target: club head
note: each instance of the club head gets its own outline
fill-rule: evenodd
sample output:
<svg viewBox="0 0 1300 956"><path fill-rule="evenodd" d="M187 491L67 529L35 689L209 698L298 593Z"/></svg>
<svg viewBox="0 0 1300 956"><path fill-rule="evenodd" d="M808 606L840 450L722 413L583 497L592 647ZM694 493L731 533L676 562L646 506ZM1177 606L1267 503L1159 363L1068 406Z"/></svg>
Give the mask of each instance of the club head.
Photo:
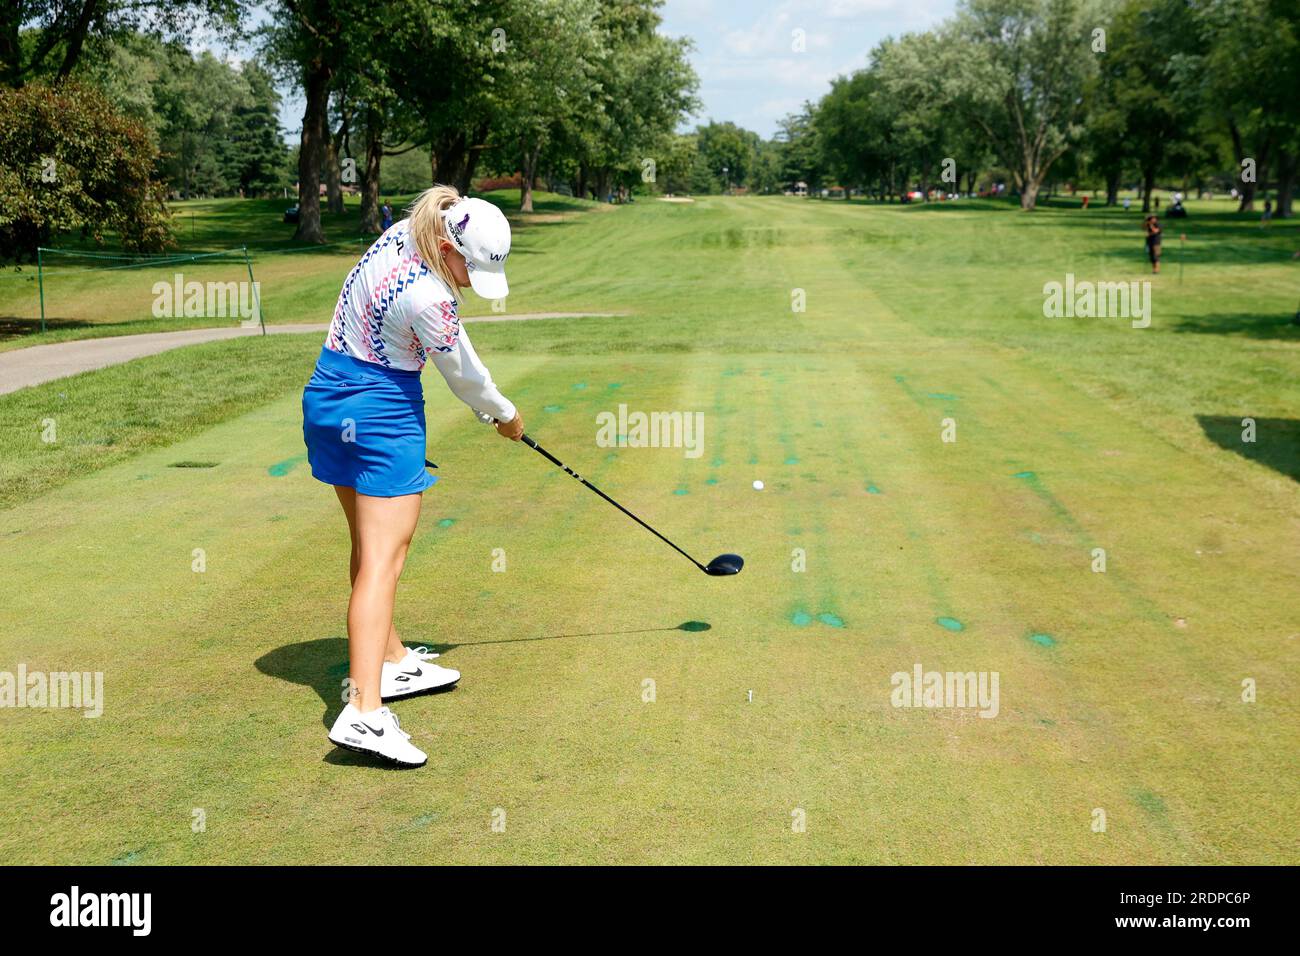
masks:
<svg viewBox="0 0 1300 956"><path fill-rule="evenodd" d="M741 556L734 554L723 554L712 559L704 569L707 574L714 576L723 576L739 574L745 562Z"/></svg>

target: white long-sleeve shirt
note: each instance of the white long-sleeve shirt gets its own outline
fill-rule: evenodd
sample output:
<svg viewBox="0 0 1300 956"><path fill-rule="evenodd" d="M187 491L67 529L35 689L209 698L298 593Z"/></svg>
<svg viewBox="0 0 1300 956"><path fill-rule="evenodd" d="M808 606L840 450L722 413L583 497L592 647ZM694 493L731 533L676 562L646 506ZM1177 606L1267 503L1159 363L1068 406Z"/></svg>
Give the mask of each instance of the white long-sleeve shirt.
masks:
<svg viewBox="0 0 1300 956"><path fill-rule="evenodd" d="M353 267L343 284L325 347L388 368L420 371L428 360L439 370L453 393L480 416L509 422L516 416L515 406L500 393L486 368L476 354L458 317L456 298L438 276L422 260L409 233L408 222L403 219L384 232Z"/></svg>

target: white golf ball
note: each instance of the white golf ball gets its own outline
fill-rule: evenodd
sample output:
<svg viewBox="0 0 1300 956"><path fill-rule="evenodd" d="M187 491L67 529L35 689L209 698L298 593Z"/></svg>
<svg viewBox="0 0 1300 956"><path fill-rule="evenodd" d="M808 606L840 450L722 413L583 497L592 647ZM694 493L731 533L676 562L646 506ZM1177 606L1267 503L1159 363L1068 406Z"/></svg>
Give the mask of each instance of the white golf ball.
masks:
<svg viewBox="0 0 1300 956"><path fill-rule="evenodd" d="M756 490L763 490L765 484L760 480L755 480L753 483L753 488Z"/></svg>

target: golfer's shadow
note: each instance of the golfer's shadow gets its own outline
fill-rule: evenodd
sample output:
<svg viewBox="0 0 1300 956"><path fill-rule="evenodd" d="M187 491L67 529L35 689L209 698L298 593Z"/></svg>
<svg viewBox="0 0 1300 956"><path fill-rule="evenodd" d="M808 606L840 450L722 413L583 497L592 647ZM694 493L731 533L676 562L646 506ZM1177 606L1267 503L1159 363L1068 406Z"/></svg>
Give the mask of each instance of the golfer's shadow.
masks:
<svg viewBox="0 0 1300 956"><path fill-rule="evenodd" d="M343 637L331 637L289 644L269 652L256 660L255 665L259 671L272 677L313 688L326 706L321 720L327 729L332 727L333 721L343 707L343 682L348 676L348 640Z"/></svg>

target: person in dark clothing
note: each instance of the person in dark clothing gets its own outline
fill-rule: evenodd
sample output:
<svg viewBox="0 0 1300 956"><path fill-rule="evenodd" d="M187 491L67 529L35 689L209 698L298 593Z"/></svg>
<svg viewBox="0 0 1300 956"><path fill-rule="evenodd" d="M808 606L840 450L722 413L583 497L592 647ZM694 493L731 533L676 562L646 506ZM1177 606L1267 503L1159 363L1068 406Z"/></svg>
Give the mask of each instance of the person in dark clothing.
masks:
<svg viewBox="0 0 1300 956"><path fill-rule="evenodd" d="M1161 237L1162 231L1156 216L1148 215L1144 221L1145 239L1148 256L1153 267L1153 273L1158 274L1159 270L1161 249Z"/></svg>

